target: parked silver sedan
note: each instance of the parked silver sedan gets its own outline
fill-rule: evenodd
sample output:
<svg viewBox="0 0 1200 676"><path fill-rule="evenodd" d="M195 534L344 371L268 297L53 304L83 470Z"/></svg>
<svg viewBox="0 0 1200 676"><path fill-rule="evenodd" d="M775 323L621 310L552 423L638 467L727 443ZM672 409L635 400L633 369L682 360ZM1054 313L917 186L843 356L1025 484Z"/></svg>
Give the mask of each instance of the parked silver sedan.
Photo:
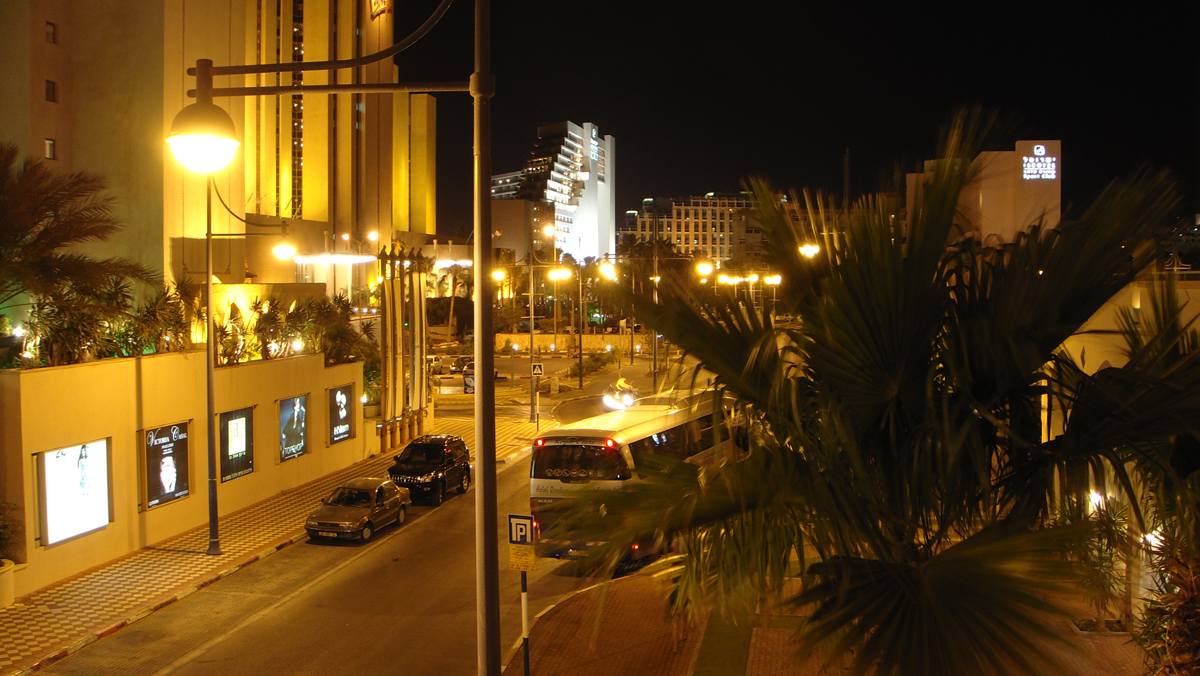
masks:
<svg viewBox="0 0 1200 676"><path fill-rule="evenodd" d="M405 519L408 506L413 504L409 489L395 485L389 478L356 478L335 489L329 498L322 501L323 505L307 518L305 526L310 538L357 539L367 543L377 530L391 523L402 524Z"/></svg>

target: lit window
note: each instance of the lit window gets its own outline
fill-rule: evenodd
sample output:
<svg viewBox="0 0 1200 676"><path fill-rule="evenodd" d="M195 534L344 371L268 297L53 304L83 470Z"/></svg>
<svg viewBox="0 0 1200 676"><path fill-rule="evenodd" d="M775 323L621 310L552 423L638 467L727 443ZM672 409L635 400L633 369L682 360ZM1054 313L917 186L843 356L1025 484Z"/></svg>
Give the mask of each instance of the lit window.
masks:
<svg viewBox="0 0 1200 676"><path fill-rule="evenodd" d="M45 141L45 159L53 160L57 160L56 145L55 140L47 138Z"/></svg>

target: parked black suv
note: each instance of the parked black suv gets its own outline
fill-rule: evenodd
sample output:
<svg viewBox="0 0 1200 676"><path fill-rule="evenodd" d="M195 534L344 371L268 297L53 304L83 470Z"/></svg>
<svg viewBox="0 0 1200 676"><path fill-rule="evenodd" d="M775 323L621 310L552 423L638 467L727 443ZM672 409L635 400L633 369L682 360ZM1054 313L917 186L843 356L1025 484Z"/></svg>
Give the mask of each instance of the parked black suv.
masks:
<svg viewBox="0 0 1200 676"><path fill-rule="evenodd" d="M470 457L468 448L460 437L452 435L426 435L412 441L399 456L394 456L396 463L389 468L388 472L394 484L408 488L414 498L429 497L435 505L440 505L449 489L455 489L464 494L469 488L471 477Z"/></svg>

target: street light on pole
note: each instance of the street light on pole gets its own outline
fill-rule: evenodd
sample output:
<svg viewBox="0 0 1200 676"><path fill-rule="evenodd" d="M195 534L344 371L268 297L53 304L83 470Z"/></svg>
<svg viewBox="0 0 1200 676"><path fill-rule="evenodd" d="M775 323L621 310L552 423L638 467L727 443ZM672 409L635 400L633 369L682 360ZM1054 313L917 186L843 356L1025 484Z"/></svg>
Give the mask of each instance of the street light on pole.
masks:
<svg viewBox="0 0 1200 676"><path fill-rule="evenodd" d="M167 140L174 156L186 169L205 176L206 192L206 282L205 305L206 327L206 422L205 431L207 439L209 544L206 554L220 555L217 473L215 389L215 365L216 355L213 304L213 253L212 208L213 174L227 166L232 160L240 143L235 138L236 130L231 119L225 111L212 103L211 61L201 59L196 68L208 72L207 87L200 84L206 79L198 77L197 102L186 107L176 116ZM295 255L296 248L287 237L285 222L280 243L274 247L275 256L288 260Z"/></svg>
<svg viewBox="0 0 1200 676"><path fill-rule="evenodd" d="M474 70L468 82L444 83L361 83L213 88L213 75L229 76L358 68L387 59L415 44L438 23L450 6L450 0L442 0L425 22L408 36L380 52L344 60L237 65L214 68L211 60L201 59L189 73L196 76L195 103L184 108L172 123L170 145L183 164L195 172L209 174L229 164L236 152L235 128L228 114L211 103L214 96L271 96L328 93L470 92L473 103L475 285L482 295L491 295L486 271L491 268L492 242L490 185L491 165L491 100L495 92L495 81L490 69L490 0L475 0L474 43ZM475 397L475 420L477 449L476 532L477 630L477 673L481 676L499 676L501 670L498 554L496 510L495 405L494 379L482 378ZM212 325L211 204L209 200L207 233L208 343L208 379L210 494L210 554L219 553L215 516L216 508L213 377L214 349ZM482 341L476 341L475 355L478 373L493 372L493 346L482 349ZM492 336L492 313L475 303L476 335Z"/></svg>
<svg viewBox="0 0 1200 676"><path fill-rule="evenodd" d="M560 309L561 304L558 294L558 281L570 279L571 273L570 269L561 268L549 270L548 277L554 282L555 304L554 333L554 340L553 347L557 352L558 328Z"/></svg>

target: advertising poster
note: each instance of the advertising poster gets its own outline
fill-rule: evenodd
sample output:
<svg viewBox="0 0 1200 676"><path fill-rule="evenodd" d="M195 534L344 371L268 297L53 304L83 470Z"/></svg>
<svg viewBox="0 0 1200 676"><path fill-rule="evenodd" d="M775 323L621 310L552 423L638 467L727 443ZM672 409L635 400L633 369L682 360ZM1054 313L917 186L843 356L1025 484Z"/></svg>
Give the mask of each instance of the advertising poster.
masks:
<svg viewBox="0 0 1200 676"><path fill-rule="evenodd" d="M329 441L331 445L353 438L353 420L354 414L353 401L354 388L353 383L329 390L329 418L330 434Z"/></svg>
<svg viewBox="0 0 1200 676"><path fill-rule="evenodd" d="M301 456L307 452L306 406L307 395L299 396L279 401L280 462Z"/></svg>
<svg viewBox="0 0 1200 676"><path fill-rule="evenodd" d="M253 407L219 414L220 464L221 481L226 482L253 472Z"/></svg>
<svg viewBox="0 0 1200 676"><path fill-rule="evenodd" d="M189 424L185 422L169 426L146 430L144 440L146 492L146 507L151 508L188 495L189 491Z"/></svg>
<svg viewBox="0 0 1200 676"><path fill-rule="evenodd" d="M41 466L44 482L45 544L50 545L106 526L110 521L108 456L107 441L99 440L94 442L43 453Z"/></svg>

